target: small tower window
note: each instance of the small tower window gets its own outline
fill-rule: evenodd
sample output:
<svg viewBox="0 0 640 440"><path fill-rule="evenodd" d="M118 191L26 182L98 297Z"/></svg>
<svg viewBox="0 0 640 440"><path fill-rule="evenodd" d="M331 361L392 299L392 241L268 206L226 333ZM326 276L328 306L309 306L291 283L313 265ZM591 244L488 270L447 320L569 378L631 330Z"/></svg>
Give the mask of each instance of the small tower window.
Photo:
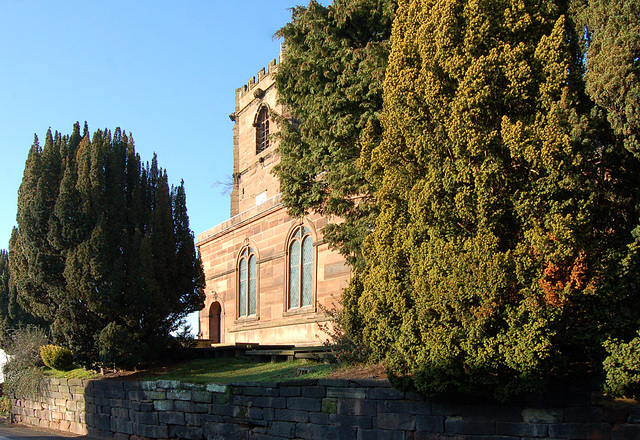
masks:
<svg viewBox="0 0 640 440"><path fill-rule="evenodd" d="M269 118L268 109L265 105L260 110L255 124L256 128L256 155L269 147Z"/></svg>

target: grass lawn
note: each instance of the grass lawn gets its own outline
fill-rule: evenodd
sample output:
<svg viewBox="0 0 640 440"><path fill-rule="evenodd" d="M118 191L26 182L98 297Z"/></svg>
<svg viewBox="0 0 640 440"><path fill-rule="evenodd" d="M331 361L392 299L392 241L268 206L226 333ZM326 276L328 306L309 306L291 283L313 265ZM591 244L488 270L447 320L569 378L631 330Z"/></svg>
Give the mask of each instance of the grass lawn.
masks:
<svg viewBox="0 0 640 440"><path fill-rule="evenodd" d="M139 380L175 380L198 384L210 383L255 382L278 382L302 378L309 379L326 378L338 367L334 364L330 365L312 362L304 363L298 360L274 363L264 362L256 362L246 357L235 357L233 358L220 358L200 360L195 360L172 371L160 374L153 374L138 376ZM298 376L298 368L304 368L310 370L305 375Z"/></svg>
<svg viewBox="0 0 640 440"><path fill-rule="evenodd" d="M121 371L103 376L91 370L77 369L65 372L56 370L46 370L45 374L51 377L70 379L111 379L134 380L173 380L195 384L216 383L225 384L235 382L278 382L297 379L312 379L335 378L347 379L360 378L386 378L383 365L359 365L343 366L336 364L326 364L314 362L305 363L301 360L288 361L275 363L263 362L257 362L247 357L204 359L178 363L162 364L134 372L127 372ZM298 376L298 371L301 367L309 371L305 374Z"/></svg>

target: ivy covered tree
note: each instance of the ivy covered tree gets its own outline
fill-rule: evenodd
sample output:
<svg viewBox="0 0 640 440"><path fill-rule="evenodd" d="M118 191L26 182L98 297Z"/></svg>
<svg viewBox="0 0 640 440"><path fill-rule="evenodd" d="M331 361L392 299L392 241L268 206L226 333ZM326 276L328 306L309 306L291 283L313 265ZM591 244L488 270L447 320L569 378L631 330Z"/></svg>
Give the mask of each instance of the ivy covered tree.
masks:
<svg viewBox="0 0 640 440"><path fill-rule="evenodd" d="M381 143L373 149L362 149L361 163L370 184L375 186L379 216L362 249L366 265L361 274L356 273L346 294L352 330L386 362L392 377L410 377L417 388L426 393L458 391L506 396L521 391L540 389L553 374L570 371L569 366L598 366L603 357L602 342L609 336L630 337L638 327L640 296L636 278L639 259L635 230L639 216L640 164L630 147L631 137L609 122L613 116L593 103L585 92L583 57L567 2L494 0L486 1L429 1L401 0L396 13L385 80Z"/></svg>
<svg viewBox="0 0 640 440"><path fill-rule="evenodd" d="M357 267L362 267L360 250L363 239L374 224L376 212L372 197L374 190L364 177L357 163L361 149L375 142L380 132L379 118L382 107L382 86L388 57L390 32L396 6L395 0L336 0L327 8L312 0L307 7L299 6L292 9L292 20L276 34L284 39L284 53L275 77L280 100L292 113L292 119L280 118L279 149L281 160L274 170L280 179L284 203L292 215L300 216L311 210L341 219L324 228L325 238L344 255L351 264Z"/></svg>
<svg viewBox="0 0 640 440"><path fill-rule="evenodd" d="M40 147L37 137L30 150L18 199L18 228L12 241L9 255L11 271L17 290L18 300L26 310L50 323L54 342L70 347L79 360L87 364L97 362L111 365L130 366L149 358L167 343L169 336L187 315L202 308L204 303L204 278L201 265L196 253L186 211L186 197L183 185L170 189L166 172L158 166L155 155L150 165L144 165L135 150L132 138L117 128L114 132L97 130L90 138L86 124L83 134L77 122L71 135L47 132L44 148ZM113 351L113 343L125 340L128 344Z"/></svg>

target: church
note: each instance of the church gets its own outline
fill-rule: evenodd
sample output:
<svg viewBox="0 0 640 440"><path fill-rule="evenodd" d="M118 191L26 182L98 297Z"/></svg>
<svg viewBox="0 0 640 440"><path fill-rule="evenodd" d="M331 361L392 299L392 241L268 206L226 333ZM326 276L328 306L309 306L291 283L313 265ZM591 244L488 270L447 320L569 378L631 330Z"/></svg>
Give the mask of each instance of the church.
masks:
<svg viewBox="0 0 640 440"><path fill-rule="evenodd" d="M279 103L273 75L279 64L274 60L235 93L235 110L230 116L233 122L233 187L230 196L230 219L198 235L197 244L204 268L206 283L205 308L199 313L200 339L212 344L247 344L308 346L319 345L327 338L318 325L328 321L322 308L330 309L336 306L352 274L342 255L330 249L322 237L329 218L313 213L302 218L290 217L282 202L279 180L271 171L279 161L277 141L272 136L278 129L274 116L291 117L290 112Z"/></svg>

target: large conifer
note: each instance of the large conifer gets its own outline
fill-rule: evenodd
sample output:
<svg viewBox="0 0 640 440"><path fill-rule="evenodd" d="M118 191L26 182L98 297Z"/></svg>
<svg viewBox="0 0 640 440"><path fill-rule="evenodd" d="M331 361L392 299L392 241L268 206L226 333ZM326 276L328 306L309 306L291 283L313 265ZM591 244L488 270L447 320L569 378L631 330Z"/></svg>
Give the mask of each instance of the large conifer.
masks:
<svg viewBox="0 0 640 440"><path fill-rule="evenodd" d="M281 130L279 134L281 161L276 167L276 174L280 179L284 203L292 215L299 216L311 210L345 220L325 227L325 238L341 251L350 263L361 267L360 252L362 240L373 225L376 211L371 198L373 189L367 182L357 164L361 149L374 140L379 133L379 116L382 106L382 87L389 47L389 37L396 4L395 0L337 0L326 8L313 0L306 6L293 8L292 21L278 32L285 42L283 57L276 75L276 82L280 100L292 113L292 119L280 118Z"/></svg>
<svg viewBox="0 0 640 440"><path fill-rule="evenodd" d="M166 345L169 335L186 315L201 308L204 300L202 267L196 256L192 235L188 227L184 188L174 194L169 190L167 173L158 167L155 155L150 167L143 167L133 145L133 139L118 128L114 132L97 130L91 139L86 124L83 135L77 122L70 137L48 132L45 147L41 149L36 139L27 159L23 181L19 191L18 229L11 246L10 261L21 304L32 313L51 323L51 330L56 341L72 348L79 360L87 364L100 361L107 364L127 365L147 358ZM113 348L122 340L129 341L128 346Z"/></svg>
<svg viewBox="0 0 640 440"><path fill-rule="evenodd" d="M410 375L419 389L427 393L451 390L491 393L504 397L512 392L535 389L565 362L599 363L601 341L611 334L629 334L637 324L640 299L637 285L628 275L628 267L637 264L637 256L628 253L639 200L638 162L622 146L584 93L582 55L577 50L577 39L564 2L495 0L487 1L400 1L393 29L391 51L384 89L383 134L381 146L363 153L371 181L379 185L376 198L380 212L373 233L365 240L366 268L361 278L356 273L346 303L360 311L353 318L362 338L387 364L393 375Z"/></svg>

